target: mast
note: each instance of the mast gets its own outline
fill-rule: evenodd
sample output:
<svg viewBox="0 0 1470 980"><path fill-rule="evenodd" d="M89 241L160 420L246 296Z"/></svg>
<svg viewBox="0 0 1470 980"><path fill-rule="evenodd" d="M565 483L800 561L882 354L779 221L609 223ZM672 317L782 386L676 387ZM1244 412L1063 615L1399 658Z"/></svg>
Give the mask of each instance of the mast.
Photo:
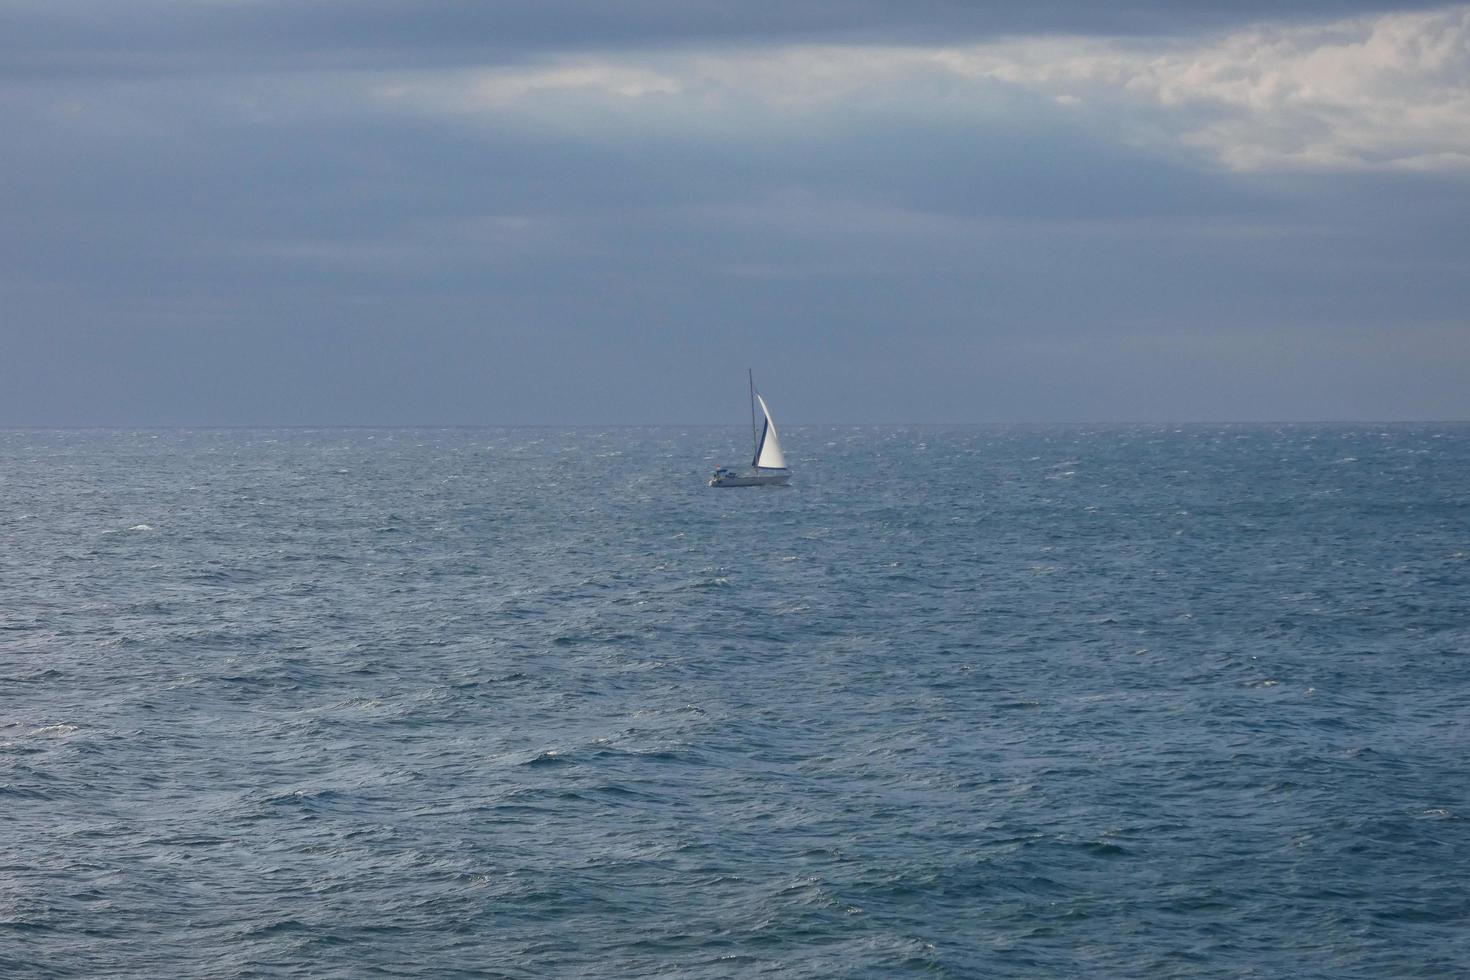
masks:
<svg viewBox="0 0 1470 980"><path fill-rule="evenodd" d="M748 368L748 375L750 394L750 400L753 446L757 455L759 452L759 436L757 432L755 406L755 396L753 382L753 374L752 370Z"/></svg>

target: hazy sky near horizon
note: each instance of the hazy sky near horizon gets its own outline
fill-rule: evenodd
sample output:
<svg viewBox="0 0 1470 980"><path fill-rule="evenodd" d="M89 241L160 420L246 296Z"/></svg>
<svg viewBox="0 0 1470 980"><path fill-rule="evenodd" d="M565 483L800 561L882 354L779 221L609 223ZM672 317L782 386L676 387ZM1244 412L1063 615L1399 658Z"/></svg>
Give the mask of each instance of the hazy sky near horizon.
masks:
<svg viewBox="0 0 1470 980"><path fill-rule="evenodd" d="M1257 0L1056 0L987 4L937 0L572 0L5 0L0 18L0 425L742 423L749 365L783 423L1470 418L1470 6L1322 0L1285 5Z"/></svg>

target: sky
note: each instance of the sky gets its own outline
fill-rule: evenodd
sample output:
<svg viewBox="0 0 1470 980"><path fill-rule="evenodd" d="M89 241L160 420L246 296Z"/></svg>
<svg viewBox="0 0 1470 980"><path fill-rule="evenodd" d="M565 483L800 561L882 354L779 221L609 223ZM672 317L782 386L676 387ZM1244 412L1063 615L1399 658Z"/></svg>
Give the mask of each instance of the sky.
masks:
<svg viewBox="0 0 1470 980"><path fill-rule="evenodd" d="M0 426L523 424L744 424L748 366L782 424L1470 419L1470 6L1334 0L962 2L958 0L136 0L0 0Z"/></svg>

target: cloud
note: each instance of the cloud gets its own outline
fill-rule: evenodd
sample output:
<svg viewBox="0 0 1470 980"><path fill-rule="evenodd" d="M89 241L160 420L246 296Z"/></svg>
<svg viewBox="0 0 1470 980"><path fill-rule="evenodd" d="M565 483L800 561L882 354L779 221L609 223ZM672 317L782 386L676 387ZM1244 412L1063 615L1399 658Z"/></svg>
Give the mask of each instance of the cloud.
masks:
<svg viewBox="0 0 1470 980"><path fill-rule="evenodd" d="M351 89L381 107L451 114L508 113L539 125L595 133L610 126L743 133L755 118L770 126L886 111L964 120L995 108L1037 112L1020 97L1029 93L1070 112L1077 127L1091 126L1136 145L1190 150L1230 170L1349 169L1470 170L1470 5L1402 12L1385 3L1366 15L1354 0L1293 6L1292 18L1353 14L1333 20L1264 22L1211 35L1199 29L1274 12L1268 4L1121 4L1102 18L1095 4L987 5L982 11L939 3L752 3L733 13L722 4L641 0L612 14L602 4L473 4L363 0L354 4L145 0L126 17L90 0L21 1L0 43L0 75L17 99L37 77L73 78L120 72L137 79L245 75L236 85L241 107L273 112L351 112ZM87 105L58 82L54 111L80 113ZM941 28L959 41L935 43Z"/></svg>
<svg viewBox="0 0 1470 980"><path fill-rule="evenodd" d="M963 43L1004 36L1058 34L1166 37L1218 30L1282 14L1277 0L1114 0L1028 0L1006 3L960 3L936 0L600 0L142 0L6 0L0 43L0 77L197 75L337 69L425 69L528 62L567 53L783 46L822 43L863 45ZM1289 6L1292 19L1319 19L1425 6L1421 0L1297 0Z"/></svg>
<svg viewBox="0 0 1470 980"><path fill-rule="evenodd" d="M1380 15L1315 26L1260 26L1203 44L1155 46L1092 40L1027 41L954 53L955 70L972 77L997 79L1049 93L1070 105L1083 106L1099 101L1128 102L1161 110L1160 125L1189 144L1201 148L1232 169L1251 171L1281 168L1470 170L1470 6L1435 12Z"/></svg>
<svg viewBox="0 0 1470 980"><path fill-rule="evenodd" d="M1231 170L1322 169L1470 170L1470 6L1438 11L1379 15L1315 25L1262 25L1211 39L1191 41L1072 37L1025 38L961 46L794 46L751 49L563 58L549 65L407 75L375 89L376 96L429 111L520 111L549 125L597 128L596 117L612 111L624 126L642 116L644 126L744 130L752 114L765 114L773 124L785 116L886 112L962 117L1016 102L1018 92L1040 95L1072 112L1077 126L1104 124L1134 143L1191 148Z"/></svg>

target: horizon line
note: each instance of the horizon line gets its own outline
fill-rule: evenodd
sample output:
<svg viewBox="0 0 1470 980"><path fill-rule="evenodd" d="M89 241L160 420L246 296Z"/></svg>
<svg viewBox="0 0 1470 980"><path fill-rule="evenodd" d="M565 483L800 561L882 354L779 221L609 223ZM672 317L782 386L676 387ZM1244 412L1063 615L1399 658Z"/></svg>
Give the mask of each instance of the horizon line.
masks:
<svg viewBox="0 0 1470 980"><path fill-rule="evenodd" d="M0 424L0 431L152 431L185 429L232 430L282 429L291 430L340 429L344 430L399 429L636 429L658 428L735 429L747 427L740 423L645 422L579 422L557 423L509 422L458 423L428 422L312 423L308 422L274 423L267 422L213 423L170 422L166 423L64 423ZM782 429L825 427L900 428L962 428L1124 426L1269 426L1296 425L1470 425L1470 418L1320 418L1316 419L1197 419L1175 420L1118 419L1110 420L1031 420L942 422L783 422Z"/></svg>

